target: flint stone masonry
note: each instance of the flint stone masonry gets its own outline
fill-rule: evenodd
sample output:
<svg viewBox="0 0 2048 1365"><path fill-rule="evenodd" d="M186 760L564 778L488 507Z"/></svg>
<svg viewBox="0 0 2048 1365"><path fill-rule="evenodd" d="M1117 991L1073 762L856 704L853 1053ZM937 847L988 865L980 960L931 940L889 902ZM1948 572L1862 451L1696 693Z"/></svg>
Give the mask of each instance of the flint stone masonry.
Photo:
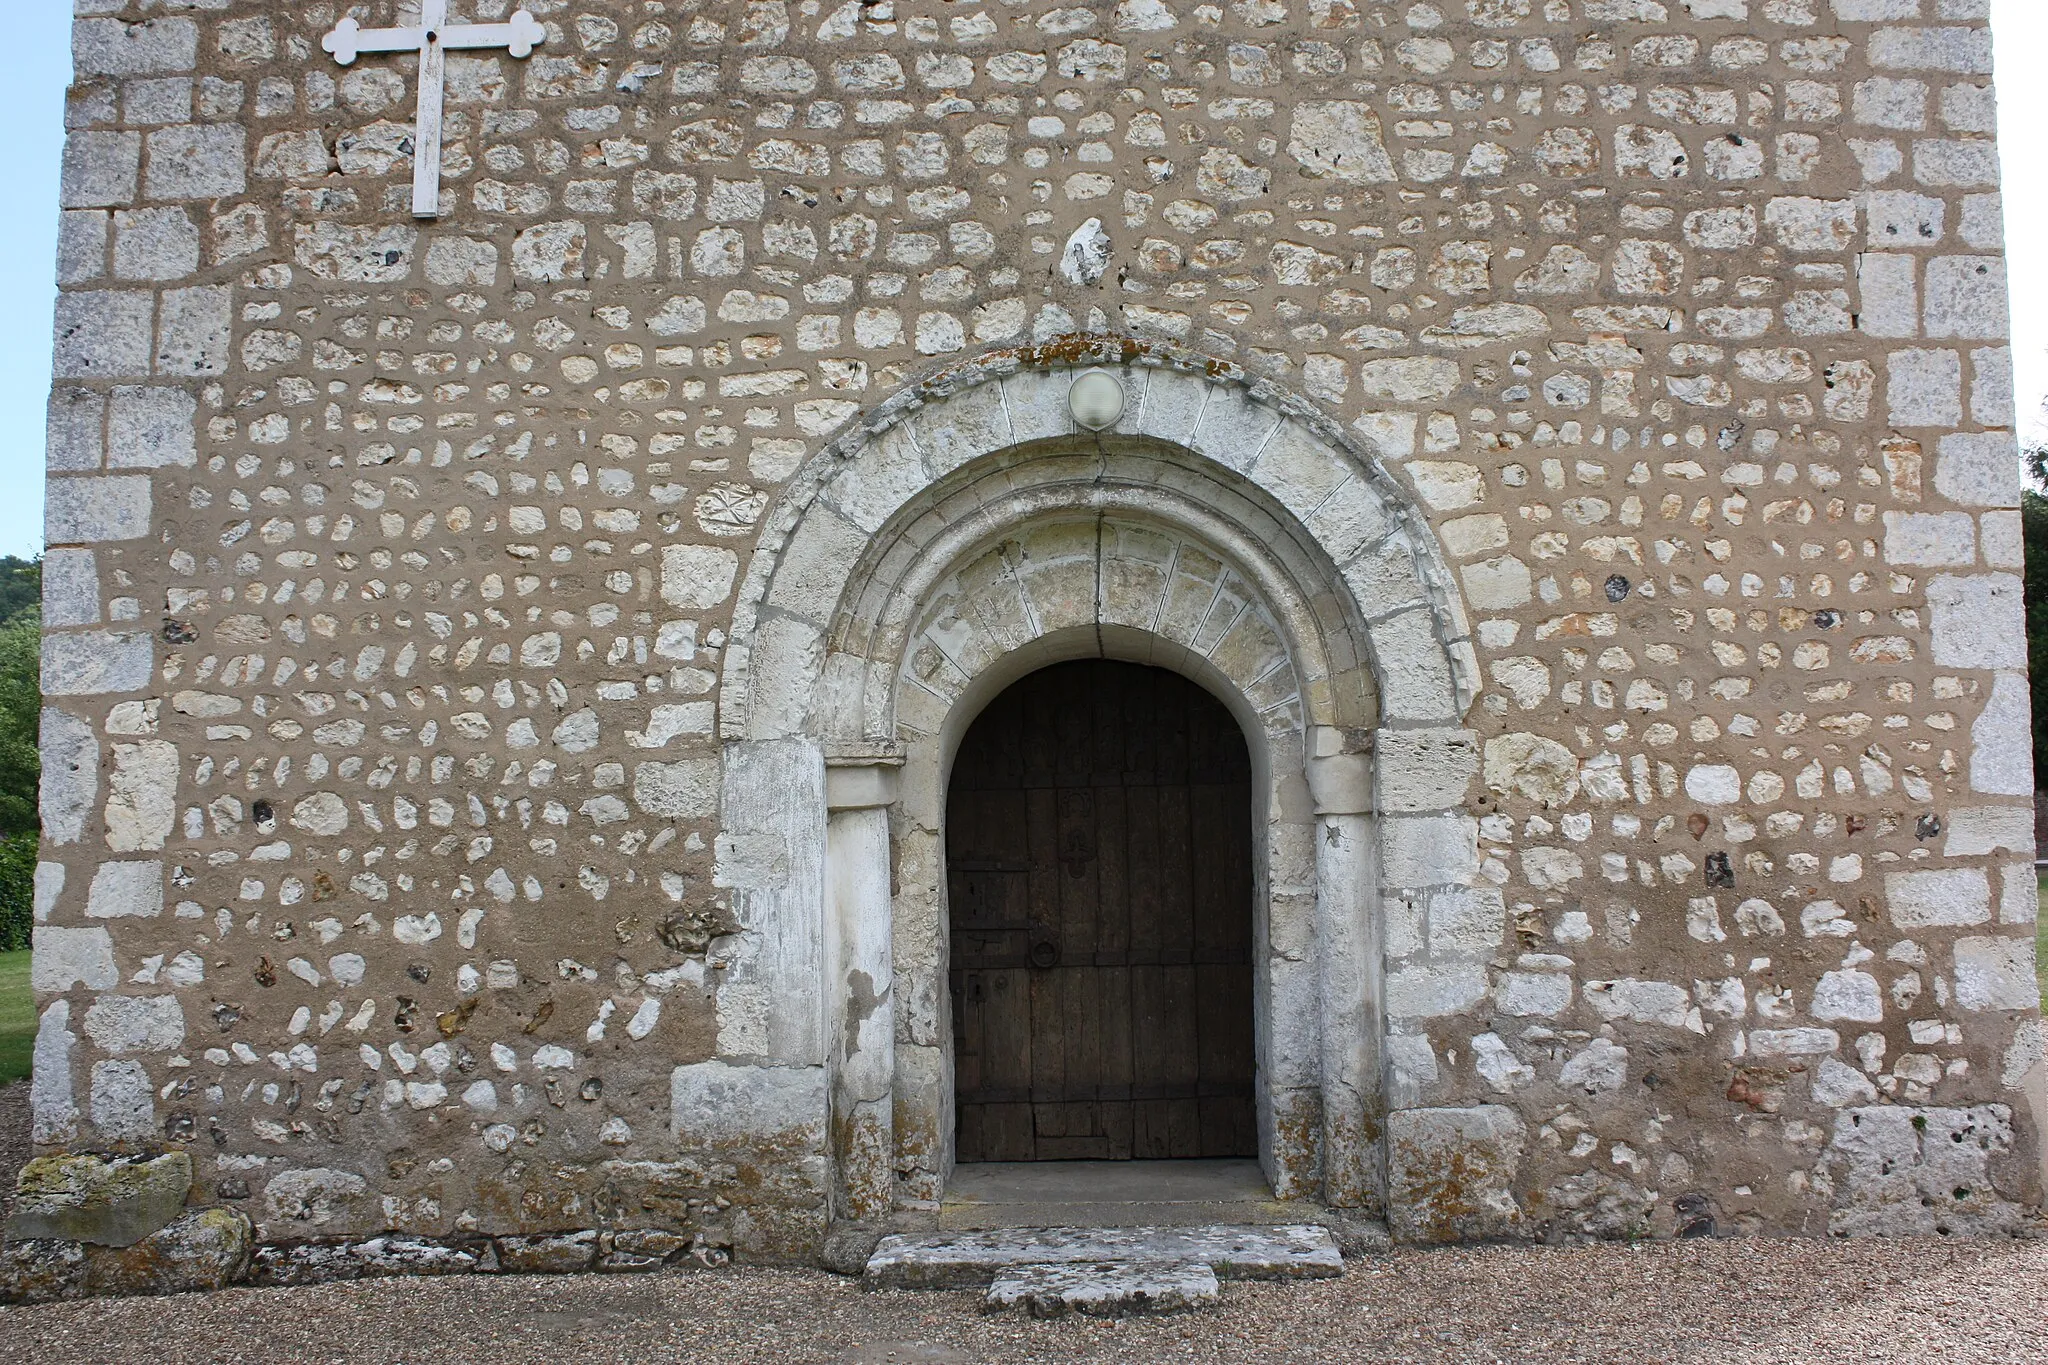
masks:
<svg viewBox="0 0 2048 1365"><path fill-rule="evenodd" d="M1024 671L1090 654L1178 669L1232 707L1254 760L1256 1138L1273 1191L1410 1240L2013 1229L2040 1215L2044 1030L2026 978L2035 905L2017 466L1989 27L1975 0L1433 0L788 3L525 0L545 36L532 55L448 54L440 220L411 217L418 59L369 52L344 69L320 46L342 6L90 0L75 19L47 456L43 831L36 904L34 1133L43 1156L191 1157L190 1212L122 1252L44 1236L5 1256L23 1294L408 1274L805 1260L939 1207L957 1154L946 774L972 716ZM1091 369L1122 388L1122 412L1099 433L1078 425L1070 390ZM377 0L349 10L365 28L411 21L415 7Z"/></svg>

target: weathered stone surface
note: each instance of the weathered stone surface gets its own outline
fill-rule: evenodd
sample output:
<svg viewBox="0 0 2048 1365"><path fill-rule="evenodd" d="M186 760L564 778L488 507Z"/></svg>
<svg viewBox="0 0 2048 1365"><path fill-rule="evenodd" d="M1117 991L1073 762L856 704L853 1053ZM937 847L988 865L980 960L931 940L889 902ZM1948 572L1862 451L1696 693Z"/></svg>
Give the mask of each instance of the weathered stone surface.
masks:
<svg viewBox="0 0 2048 1365"><path fill-rule="evenodd" d="M439 1242L414 1237L382 1236L351 1243L314 1242L258 1245L251 1258L249 1278L257 1284L286 1286L393 1276L465 1274L495 1270L495 1253L488 1241Z"/></svg>
<svg viewBox="0 0 2048 1365"><path fill-rule="evenodd" d="M512 1273L574 1273L592 1268L600 1255L599 1235L594 1229L570 1233L494 1238L499 1270Z"/></svg>
<svg viewBox="0 0 2048 1365"><path fill-rule="evenodd" d="M1023 1229L913 1237L896 1234L883 1239L867 1263L864 1280L874 1288L973 1288L988 1285L997 1274L1022 1266L1081 1266L1110 1261L1205 1265L1220 1279L1290 1280L1334 1277L1342 1273L1342 1259L1327 1229L1310 1226L1267 1227L1105 1228Z"/></svg>
<svg viewBox="0 0 2048 1365"><path fill-rule="evenodd" d="M181 1215L193 1180L193 1163L187 1152L174 1151L152 1159L66 1155L36 1157L23 1167L16 1184L13 1208L5 1229L9 1240L39 1238L89 1242L108 1247L128 1247L166 1227Z"/></svg>
<svg viewBox="0 0 2048 1365"><path fill-rule="evenodd" d="M1976 1235L2013 1231L2026 1218L2022 1208L2005 1191L2019 1175L2008 1166L2013 1139L2011 1111L1999 1104L1962 1109L1882 1106L1845 1109L1836 1120L1826 1154L1843 1187L1829 1227L1836 1234L1920 1235L1945 1234Z"/></svg>
<svg viewBox="0 0 2048 1365"><path fill-rule="evenodd" d="M219 1290L241 1281L247 1273L252 1249L250 1221L239 1211L223 1208L209 1208L188 1213L124 1249L88 1246L82 1286L87 1295L156 1295Z"/></svg>
<svg viewBox="0 0 2048 1365"><path fill-rule="evenodd" d="M983 1301L990 1312L1022 1308L1033 1318L1052 1319L1073 1312L1096 1317L1119 1317L1174 1313L1221 1302L1221 1291L1215 1271L1201 1262L1108 1261L1019 1266L998 1272Z"/></svg>
<svg viewBox="0 0 2048 1365"><path fill-rule="evenodd" d="M1513 1235L1522 1228L1524 1213L1514 1193L1527 1138L1525 1121L1509 1107L1490 1105L1467 1109L1412 1109L1395 1111L1388 1119L1389 1222L1395 1237L1405 1241L1434 1242Z"/></svg>

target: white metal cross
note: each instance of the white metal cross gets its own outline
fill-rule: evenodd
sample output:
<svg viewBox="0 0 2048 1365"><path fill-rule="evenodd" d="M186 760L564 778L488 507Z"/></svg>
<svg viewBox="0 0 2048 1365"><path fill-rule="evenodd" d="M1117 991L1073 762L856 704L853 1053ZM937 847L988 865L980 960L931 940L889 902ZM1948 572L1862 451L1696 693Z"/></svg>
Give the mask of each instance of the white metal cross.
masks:
<svg viewBox="0 0 2048 1365"><path fill-rule="evenodd" d="M354 18L344 18L322 41L322 47L347 67L362 53L417 51L420 56L413 199L414 217L432 220L440 215L440 182L446 50L506 48L513 58L523 59L546 40L546 30L526 9L517 10L506 23L449 26L447 17L448 0L421 0L421 21L418 27L363 30Z"/></svg>

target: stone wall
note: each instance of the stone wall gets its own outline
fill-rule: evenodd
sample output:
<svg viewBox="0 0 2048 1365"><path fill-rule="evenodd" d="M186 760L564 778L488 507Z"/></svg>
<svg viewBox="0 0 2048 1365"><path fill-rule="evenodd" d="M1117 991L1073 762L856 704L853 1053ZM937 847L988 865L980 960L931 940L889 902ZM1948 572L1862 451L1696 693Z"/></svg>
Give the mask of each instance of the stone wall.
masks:
<svg viewBox="0 0 2048 1365"><path fill-rule="evenodd" d="M2010 1229L2039 1206L2042 1081L2016 467L1986 0L1123 0L1119 3L526 0L549 34L534 56L450 55L442 221L411 220L414 59L369 55L343 70L318 47L341 7L274 0L78 0L49 447L44 861L37 878L35 1140L49 1150L190 1150L196 1203L246 1212L259 1242L661 1229L761 1258L815 1253L832 1181L822 1065L788 1066L794 1002L729 979L785 924L743 919L734 886L794 872L721 802L720 679L741 574L784 485L849 425L932 373L997 351L1028 367L1176 354L1300 400L1372 453L1452 569L1483 691L1465 720L1482 759L1451 838L1471 851L1463 895L1369 906L1385 937L1391 1215L1406 1236ZM506 0L468 0L460 19L504 18Z"/></svg>

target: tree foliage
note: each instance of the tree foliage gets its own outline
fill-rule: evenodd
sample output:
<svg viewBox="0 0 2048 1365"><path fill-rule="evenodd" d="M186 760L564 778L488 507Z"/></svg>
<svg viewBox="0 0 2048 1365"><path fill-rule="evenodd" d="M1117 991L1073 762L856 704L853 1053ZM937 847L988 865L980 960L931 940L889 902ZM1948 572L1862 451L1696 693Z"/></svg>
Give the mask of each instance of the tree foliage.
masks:
<svg viewBox="0 0 2048 1365"><path fill-rule="evenodd" d="M41 704L40 681L40 608L29 608L0 625L0 838L39 830L38 809L39 764L38 735Z"/></svg>
<svg viewBox="0 0 2048 1365"><path fill-rule="evenodd" d="M0 557L0 623L11 621L25 611L41 609L41 560L24 560L9 555Z"/></svg>
<svg viewBox="0 0 2048 1365"><path fill-rule="evenodd" d="M40 650L41 563L0 556L0 952L27 949L32 929L33 881L39 842L38 791L39 784Z"/></svg>
<svg viewBox="0 0 2048 1365"><path fill-rule="evenodd" d="M2021 511L2025 560L2024 581L2032 709L2035 722L2033 729L2033 757L2037 788L2048 775L2048 727L2041 722L2048 716L2048 496L2037 490L2048 489L2048 445L2035 445L2025 450L2026 469L2031 485L2022 492Z"/></svg>

